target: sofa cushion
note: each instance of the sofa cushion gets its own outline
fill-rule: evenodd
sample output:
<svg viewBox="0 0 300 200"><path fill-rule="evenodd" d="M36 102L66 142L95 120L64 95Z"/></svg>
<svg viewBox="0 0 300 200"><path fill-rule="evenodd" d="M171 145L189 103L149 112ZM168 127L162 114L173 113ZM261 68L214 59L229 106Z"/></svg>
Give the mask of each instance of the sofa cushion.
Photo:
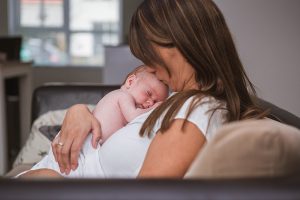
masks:
<svg viewBox="0 0 300 200"><path fill-rule="evenodd" d="M249 120L231 123L221 128L213 139L205 145L196 158L185 176L187 178L229 178L262 177L268 177L288 175L300 172L300 130L296 128L268 119L263 120Z"/></svg>
<svg viewBox="0 0 300 200"><path fill-rule="evenodd" d="M21 164L12 169L6 174L5 173L5 177L14 177L21 173L30 169L33 167L33 164Z"/></svg>
<svg viewBox="0 0 300 200"><path fill-rule="evenodd" d="M17 157L13 165L15 167L21 164L33 164L37 162L43 158L48 152L51 144L51 139L59 132L54 132L55 130L59 130L65 114L67 110L58 110L56 111L51 111L44 114L34 121L28 138L25 144L22 148ZM53 130L50 133L49 130Z"/></svg>
<svg viewBox="0 0 300 200"><path fill-rule="evenodd" d="M32 126L31 131L27 140L25 144L22 148L17 157L13 165L15 167L21 164L34 164L41 160L48 152L51 144L51 142L56 135L59 131L65 115L67 110L67 109L60 110L50 111L42 115L35 120ZM89 105L89 109L91 110L96 106L92 105Z"/></svg>

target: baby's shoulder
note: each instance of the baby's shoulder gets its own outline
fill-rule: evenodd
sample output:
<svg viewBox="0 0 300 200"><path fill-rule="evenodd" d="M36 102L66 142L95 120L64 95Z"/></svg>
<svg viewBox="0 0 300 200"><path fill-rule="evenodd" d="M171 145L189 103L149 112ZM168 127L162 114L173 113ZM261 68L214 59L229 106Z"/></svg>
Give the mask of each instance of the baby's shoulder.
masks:
<svg viewBox="0 0 300 200"><path fill-rule="evenodd" d="M107 96L112 99L116 100L123 99L121 100L126 99L131 99L133 98L132 95L129 95L131 94L123 90L119 89L117 90L115 90L111 92L106 95Z"/></svg>

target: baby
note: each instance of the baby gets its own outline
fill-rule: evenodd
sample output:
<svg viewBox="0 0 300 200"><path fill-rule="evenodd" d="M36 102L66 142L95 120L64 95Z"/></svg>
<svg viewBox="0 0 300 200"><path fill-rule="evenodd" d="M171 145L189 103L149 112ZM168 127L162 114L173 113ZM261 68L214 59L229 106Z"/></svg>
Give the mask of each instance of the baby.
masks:
<svg viewBox="0 0 300 200"><path fill-rule="evenodd" d="M135 118L141 114L146 112L156 107L163 101L167 98L168 94L168 89L166 85L165 85L156 78L154 74L146 71L147 66L140 66L128 75L127 76L125 81L120 89L111 92L104 96L98 103L92 114L97 118L101 125L102 137L100 142L101 144L106 141L108 137L131 121Z"/></svg>
<svg viewBox="0 0 300 200"><path fill-rule="evenodd" d="M103 143L114 133L138 116L149 111L157 106L168 97L168 90L167 86L157 79L153 73L148 72L146 66L140 66L128 75L127 76L125 81L122 85L120 89L112 91L103 97L97 104L93 112L93 114L99 121L101 125L102 135L102 139L101 143ZM91 133L87 138L79 155L78 166L76 170L72 171L68 175L60 173L58 163L56 162L51 148L48 155L46 156L30 170L17 176L24 177L56 177L61 175L67 177L79 177L84 178L104 177L105 175L99 160L100 151L101 147L96 150L91 146ZM51 169L45 173L40 173L39 169Z"/></svg>

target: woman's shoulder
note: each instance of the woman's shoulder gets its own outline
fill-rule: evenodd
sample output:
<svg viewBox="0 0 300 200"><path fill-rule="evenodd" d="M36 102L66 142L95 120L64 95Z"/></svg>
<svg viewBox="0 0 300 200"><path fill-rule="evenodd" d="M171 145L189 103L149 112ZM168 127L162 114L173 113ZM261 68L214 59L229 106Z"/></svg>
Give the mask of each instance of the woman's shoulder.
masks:
<svg viewBox="0 0 300 200"><path fill-rule="evenodd" d="M227 112L226 107L226 103L222 102L211 96L198 97L196 96L192 96L186 100L176 115L174 119L185 119L195 124L201 131L206 137L210 137L211 134L225 122Z"/></svg>
<svg viewBox="0 0 300 200"><path fill-rule="evenodd" d="M196 112L198 112L202 110L205 111L222 109L220 110L226 110L226 103L215 98L211 96L200 96L196 94L191 96L184 101L183 104L180 103L181 107L179 111L189 111L191 108L191 111ZM178 92L174 92L170 94L169 98L173 96L178 94Z"/></svg>
<svg viewBox="0 0 300 200"><path fill-rule="evenodd" d="M217 110L219 109L226 110L226 103L215 98L211 96L204 96L200 97L196 95L189 97L184 103L182 107L183 108L186 110L186 109L190 109L193 104L193 111L196 112L200 110L204 110L208 111L211 110Z"/></svg>

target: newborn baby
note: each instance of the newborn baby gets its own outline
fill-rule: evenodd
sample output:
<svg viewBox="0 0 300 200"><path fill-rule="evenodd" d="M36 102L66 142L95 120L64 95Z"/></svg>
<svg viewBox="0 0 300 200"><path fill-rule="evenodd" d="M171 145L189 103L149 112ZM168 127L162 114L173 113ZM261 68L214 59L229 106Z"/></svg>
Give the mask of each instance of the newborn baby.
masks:
<svg viewBox="0 0 300 200"><path fill-rule="evenodd" d="M161 102L167 98L168 94L168 88L161 82L156 78L154 74L146 71L147 66L140 66L128 75L124 83L120 89L112 91L103 97L98 103L92 114L100 121L102 133L101 144L116 131L124 126L135 118L141 114L146 112L153 108L158 106Z"/></svg>
<svg viewBox="0 0 300 200"><path fill-rule="evenodd" d="M106 95L99 101L94 110L93 114L99 121L101 125L102 135L102 139L101 143L103 143L114 133L123 127L138 116L151 110L158 106L163 101L168 97L168 90L167 86L157 79L153 73L148 72L146 66L140 66L128 75L120 89L112 91ZM102 147L98 147L96 151L91 144L91 133L87 138L79 155L78 166L76 170L72 171L67 175L60 172L58 164L55 160L51 147L47 156L46 156L30 170L17 176L26 177L48 177L57 176L86 178L105 177L104 169L106 167L102 165L100 155L104 159L110 155L103 155L103 152L100 152ZM49 169L40 173L39 169ZM143 123L137 122L136 121L138 127ZM128 139L126 135L127 135L128 130L123 137ZM139 131L134 129L133 133ZM63 144L59 144L59 145L63 146Z"/></svg>

